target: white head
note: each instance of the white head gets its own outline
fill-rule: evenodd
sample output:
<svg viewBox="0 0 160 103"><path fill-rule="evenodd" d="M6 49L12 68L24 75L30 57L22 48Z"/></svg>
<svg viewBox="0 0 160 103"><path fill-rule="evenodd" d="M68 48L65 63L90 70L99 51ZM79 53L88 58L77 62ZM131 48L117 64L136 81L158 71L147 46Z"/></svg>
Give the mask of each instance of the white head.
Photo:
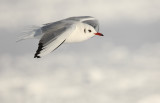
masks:
<svg viewBox="0 0 160 103"><path fill-rule="evenodd" d="M76 30L68 37L70 38L67 38L66 42L80 42L88 39L96 35L103 36L103 34L99 33L91 26L87 24L83 23L78 23L76 27Z"/></svg>
<svg viewBox="0 0 160 103"><path fill-rule="evenodd" d="M104 35L100 33L95 30L96 29L91 26L87 24L84 24L83 28L83 32L85 33L83 33L86 37L90 38L96 35L102 36Z"/></svg>

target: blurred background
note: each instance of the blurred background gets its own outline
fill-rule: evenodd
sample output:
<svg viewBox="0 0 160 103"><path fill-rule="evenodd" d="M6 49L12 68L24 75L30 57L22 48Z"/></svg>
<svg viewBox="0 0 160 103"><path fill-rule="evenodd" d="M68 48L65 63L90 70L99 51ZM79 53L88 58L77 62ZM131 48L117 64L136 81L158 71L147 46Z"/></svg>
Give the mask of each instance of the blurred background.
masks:
<svg viewBox="0 0 160 103"><path fill-rule="evenodd" d="M1 0L0 3L0 103L77 103L160 103L160 11L160 0L75 0ZM48 55L40 59L34 59L33 57L38 45L38 40L28 40L16 43L17 36L22 34L22 33L28 26L35 25L39 25L63 19L72 16L92 16L98 19L100 23L100 32L104 34L104 37L95 36L95 37L84 42L72 44L64 44L55 51Z"/></svg>

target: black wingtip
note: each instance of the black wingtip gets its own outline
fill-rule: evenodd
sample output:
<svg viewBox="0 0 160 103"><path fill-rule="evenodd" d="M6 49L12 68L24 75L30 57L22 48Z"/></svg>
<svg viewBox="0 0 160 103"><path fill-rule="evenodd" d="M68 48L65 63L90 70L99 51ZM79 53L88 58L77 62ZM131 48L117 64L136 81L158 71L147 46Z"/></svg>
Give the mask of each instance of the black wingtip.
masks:
<svg viewBox="0 0 160 103"><path fill-rule="evenodd" d="M39 55L41 50L43 50L43 43L39 43L38 46L38 48L34 56L34 58L40 58L42 57L38 56Z"/></svg>
<svg viewBox="0 0 160 103"><path fill-rule="evenodd" d="M35 54L34 58L42 58L40 56L36 56Z"/></svg>

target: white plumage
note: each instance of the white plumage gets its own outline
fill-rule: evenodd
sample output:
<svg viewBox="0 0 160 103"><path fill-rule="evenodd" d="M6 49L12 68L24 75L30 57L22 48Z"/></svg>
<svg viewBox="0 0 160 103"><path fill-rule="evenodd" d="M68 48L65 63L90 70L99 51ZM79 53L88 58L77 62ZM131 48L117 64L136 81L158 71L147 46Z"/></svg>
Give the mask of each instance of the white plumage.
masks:
<svg viewBox="0 0 160 103"><path fill-rule="evenodd" d="M31 33L31 34L26 35L22 37L21 37L19 41L22 40L30 38L35 38L40 39L37 51L36 52L34 57L37 58L39 58L46 55L51 52L57 48L62 44L65 43L80 42L88 39L94 36L95 35L104 36L100 33L98 33L99 27L98 21L94 18L89 16L81 16L79 17L72 17L55 22L46 24L43 26L33 30Z"/></svg>

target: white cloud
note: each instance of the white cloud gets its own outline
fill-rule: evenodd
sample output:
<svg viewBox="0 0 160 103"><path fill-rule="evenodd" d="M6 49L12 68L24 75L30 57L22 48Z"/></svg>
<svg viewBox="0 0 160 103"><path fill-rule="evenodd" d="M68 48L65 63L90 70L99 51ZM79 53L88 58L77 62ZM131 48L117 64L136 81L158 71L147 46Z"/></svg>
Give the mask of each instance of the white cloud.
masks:
<svg viewBox="0 0 160 103"><path fill-rule="evenodd" d="M1 11L0 22L1 22L0 27L11 27L20 26L24 24L40 24L53 21L56 20L62 19L66 17L84 15L89 15L94 16L100 20L101 22L105 22L127 20L141 22L151 22L159 20L160 16L159 10L160 8L160 1L156 0L117 0L111 1L107 0L101 0L97 1L89 0L85 1L81 0L73 1L75 0L70 0L66 1L62 0L34 0L29 0L17 1L15 0L15 2L7 1L1 1L0 6L0 13Z"/></svg>
<svg viewBox="0 0 160 103"><path fill-rule="evenodd" d="M99 52L87 50L84 52L79 51L79 53L71 52L59 52L53 53L41 59L34 59L31 54L19 56L5 55L1 54L0 59L0 102L11 103L9 102L16 103L26 102L33 103L37 102L40 103L48 102L49 103L53 102L60 103L69 103L73 102L80 103L98 103L96 102L105 103L107 102L112 103L147 103L152 103L153 101L156 103L160 102L158 98L160 94L160 84L159 80L160 76L160 63L159 65L160 57L160 43L154 44L146 45L139 49L134 51L130 51L125 47L118 47L111 44L101 45L99 48Z"/></svg>
<svg viewBox="0 0 160 103"><path fill-rule="evenodd" d="M148 97L144 98L137 103L159 103L160 101L160 94L154 94L156 95L152 95Z"/></svg>

